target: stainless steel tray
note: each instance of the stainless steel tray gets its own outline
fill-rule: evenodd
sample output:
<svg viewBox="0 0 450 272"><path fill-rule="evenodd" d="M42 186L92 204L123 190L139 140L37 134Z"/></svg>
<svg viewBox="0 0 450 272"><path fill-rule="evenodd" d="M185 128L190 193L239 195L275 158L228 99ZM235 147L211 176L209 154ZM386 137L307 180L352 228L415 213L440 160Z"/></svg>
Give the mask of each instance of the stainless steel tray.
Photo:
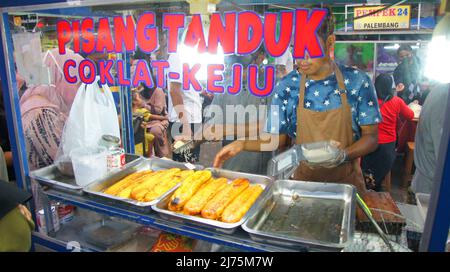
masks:
<svg viewBox="0 0 450 272"><path fill-rule="evenodd" d="M354 230L356 189L351 185L328 183L310 182L290 180L277 180L263 200L259 202L247 221L242 225L243 229L248 232L253 240L287 246L311 248L321 250L341 250L353 241Z"/></svg>
<svg viewBox="0 0 450 272"><path fill-rule="evenodd" d="M249 210L239 222L233 223L226 223L215 220L207 219L197 216L186 215L168 210L167 207L171 196L174 190L163 197L157 204L152 206L155 211L160 213L160 216L165 219L174 221L188 225L199 226L210 230L214 230L226 233L231 234L241 225L243 224L250 214L254 213L259 201L266 195L273 183L272 179L265 176L249 174L214 168L208 168L205 170L210 170L214 178L223 177L232 180L239 178L245 178L249 180L251 184L259 184L265 189Z"/></svg>
<svg viewBox="0 0 450 272"><path fill-rule="evenodd" d="M98 198L111 204L140 212L145 212L147 213L151 211L151 206L157 203L162 198L174 190L178 185L171 189L165 194L161 196L161 197L150 202L140 202L132 199L122 198L103 193L108 188L125 177L138 171L149 170L159 170L173 168L200 170L205 167L198 165L187 164L170 160L162 159L154 157L148 159L144 158L134 165L130 166L119 172L111 174L102 179L95 181L83 188L83 191L93 198Z"/></svg>
<svg viewBox="0 0 450 272"><path fill-rule="evenodd" d="M83 195L83 187L77 185L75 181L75 177L62 174L54 164L34 171L29 174L30 178L36 181L43 186L46 186L56 190ZM122 168L130 167L139 162L142 157L138 155L130 154L126 154L125 157L126 165ZM112 173L119 171L121 170L116 170Z"/></svg>

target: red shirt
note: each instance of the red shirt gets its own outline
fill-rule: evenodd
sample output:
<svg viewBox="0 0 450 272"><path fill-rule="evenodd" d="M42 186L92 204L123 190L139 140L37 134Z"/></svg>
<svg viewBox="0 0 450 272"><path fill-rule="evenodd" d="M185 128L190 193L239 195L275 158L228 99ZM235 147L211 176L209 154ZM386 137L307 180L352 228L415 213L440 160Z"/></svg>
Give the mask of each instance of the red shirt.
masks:
<svg viewBox="0 0 450 272"><path fill-rule="evenodd" d="M399 115L408 120L412 120L414 117L414 113L406 104L401 98L395 96L388 101L384 103L381 99L378 99L379 104L381 113L383 120L378 126L379 134L379 138L378 140L379 144L391 143L396 141L396 136L397 120Z"/></svg>

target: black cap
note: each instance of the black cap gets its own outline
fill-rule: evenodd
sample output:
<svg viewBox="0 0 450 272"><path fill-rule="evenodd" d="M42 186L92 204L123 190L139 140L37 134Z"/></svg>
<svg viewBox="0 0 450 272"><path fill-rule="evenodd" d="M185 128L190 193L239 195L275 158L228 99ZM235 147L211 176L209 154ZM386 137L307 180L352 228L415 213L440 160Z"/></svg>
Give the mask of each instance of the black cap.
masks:
<svg viewBox="0 0 450 272"><path fill-rule="evenodd" d="M13 184L2 180L0 180L0 219L2 218L15 208L20 204L24 204L32 198L32 196L29 192L22 190L18 188Z"/></svg>

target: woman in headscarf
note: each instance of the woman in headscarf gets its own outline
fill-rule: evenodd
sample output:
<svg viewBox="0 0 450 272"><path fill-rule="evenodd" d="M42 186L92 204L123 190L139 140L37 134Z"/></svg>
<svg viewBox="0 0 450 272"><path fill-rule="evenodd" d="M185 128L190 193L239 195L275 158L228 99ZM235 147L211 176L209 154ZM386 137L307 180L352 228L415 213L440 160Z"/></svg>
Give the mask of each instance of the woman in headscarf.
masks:
<svg viewBox="0 0 450 272"><path fill-rule="evenodd" d="M57 49L53 49L44 55L44 64L49 68L49 72L52 80L50 85L45 84L29 87L20 99L20 105L22 117L22 124L26 142L29 167L32 170L47 166L53 163L57 152L65 123L80 84L80 82L73 84L66 82L62 68L65 62L70 59L76 61L76 68L83 59L79 54L75 54L72 50L66 48L66 54L60 55ZM78 77L76 69L72 69L71 74Z"/></svg>
<svg viewBox="0 0 450 272"><path fill-rule="evenodd" d="M168 141L167 133L167 129L169 125L168 119L168 115L166 103L166 98L165 94L162 89L158 88L155 85L153 88L149 88L144 85L142 90L140 94L146 104L146 108L149 110L150 114L149 121L144 123L143 127L147 129L147 132L153 135L155 139L151 142L152 144L148 148L148 157L152 156L154 149L154 155L158 157L168 157L170 151L170 147Z"/></svg>

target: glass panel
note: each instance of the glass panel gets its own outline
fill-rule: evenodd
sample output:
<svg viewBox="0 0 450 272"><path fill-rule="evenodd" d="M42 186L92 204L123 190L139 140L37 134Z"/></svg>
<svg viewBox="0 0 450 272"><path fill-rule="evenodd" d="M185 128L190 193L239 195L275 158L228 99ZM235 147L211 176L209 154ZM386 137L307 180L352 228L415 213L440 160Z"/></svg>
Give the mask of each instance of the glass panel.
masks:
<svg viewBox="0 0 450 272"><path fill-rule="evenodd" d="M335 71L320 72L329 62L328 58L294 59L296 42L301 39L300 35L290 37L281 55L270 54L266 44L268 36L251 28L241 39L260 35L261 42L256 44L251 52L227 52L226 43L237 33L243 33L238 24L224 40L227 31L218 28L210 30L213 18L209 15L213 10L221 13L249 11L254 21L263 23L272 11L277 14L306 6L298 4L282 4L278 1L246 1L238 3L223 1L216 5L189 4L185 1L125 1L120 4L57 8L46 10L12 12L7 19L11 30L18 87L23 128L26 143L28 164L32 170L53 164L61 151L65 127L83 125L72 130L68 142L80 141L84 145L101 145L98 129L102 128L101 134L113 134L117 130L126 151L149 157L154 156L211 166L218 151L233 140L250 136L252 131L266 135L284 135L288 146L296 143L298 106L320 112L339 108L340 103L337 80L327 80ZM378 109L374 110L370 121L361 122L370 107L386 102L375 95L374 80L381 74L393 75L405 56L397 50L402 46L410 45L415 65L408 66L423 69L426 58L427 41L416 41L414 36L394 32L385 39L382 34L344 35L344 5L337 5L332 9L336 12L338 40L330 54L338 64L354 67L343 68L350 101L354 108L351 121L354 140L360 140L362 127L379 124L381 115ZM421 80L403 87L414 96L397 93L415 112L416 116L408 121L402 119L394 125L389 155L393 157L392 182L394 189L390 191L391 173L384 173L382 190L389 191L395 202L409 202L398 204L400 210L371 209L380 214L379 222L391 241L398 244L397 250L415 250L423 227L427 197L418 193L414 195L406 190L414 175L415 138L419 112L414 104L423 104L432 87L420 71L414 71L412 78ZM273 151L242 153L226 162L223 167L235 171L266 175L267 162L282 149L268 148ZM367 225L357 230L358 245L348 250L389 250L370 222L366 221ZM216 53L198 53L197 33L189 33L187 26L197 24L204 32L206 42L213 33L223 42ZM164 27L164 15L186 13L179 23L186 25L171 37L179 44L178 52L168 52L170 46L169 33ZM77 27L82 28L87 16L93 19L82 34L69 32L67 44L58 43L57 24L65 19L71 31ZM435 6L423 3L420 13L420 29L434 28ZM94 76L102 76L108 84L100 87L93 82L82 89L78 68L83 59L87 65L82 72L85 81ZM157 37L147 25L138 31L128 27L133 24L138 25L150 10L155 13L149 20L154 21ZM296 70L309 77L305 88L305 101L298 102L300 78ZM419 5L411 4L411 29L415 30L418 23ZM407 221L399 230L385 222L386 217ZM183 76L194 68L198 62L200 66L198 73L186 84ZM216 130L204 130L196 142L190 141L207 123L216 125ZM59 171L73 175L72 163L62 163ZM272 88L266 96L254 93L272 83ZM411 207L406 205L414 206L419 222L406 215ZM283 28L278 21L271 30L280 36ZM100 160L91 163L91 171L98 172ZM63 74L68 60L74 60L68 74ZM327 38L333 28L329 25L322 30ZM99 47L101 52L87 53L90 46ZM400 88L395 75L394 83L386 89ZM74 112L80 114L71 124L68 120ZM215 65L216 70L207 74L207 65ZM58 45L67 50L65 55L58 54ZM187 152L177 154L178 146L186 147ZM99 97L83 98L80 93L87 95L94 93ZM190 39L196 48L181 43ZM183 105L183 114L175 107L177 103ZM213 85L208 81L211 77L219 78ZM197 22L193 13L203 13ZM355 96L358 90L366 91L365 95ZM308 127L304 131L317 131L316 127ZM369 248L371 242L376 242L378 248ZM76 75L76 83L66 81ZM375 181L367 179L368 187L372 186ZM180 120L189 123L181 129ZM118 17L124 18L124 26L119 23ZM124 48L119 52L114 52L121 44ZM100 118L108 110L109 118ZM152 44L156 45L155 50L147 50ZM395 160L397 153L405 154ZM350 31L354 22L349 19ZM190 137L181 137L183 131ZM128 36L120 41L121 34ZM238 81L242 86L234 88ZM109 141L103 145L115 145ZM239 42L229 43L234 47ZM333 89L327 85L334 83Z"/></svg>
<svg viewBox="0 0 450 272"><path fill-rule="evenodd" d="M336 43L335 48L335 57L337 62L342 64L358 68L368 73L373 78L374 55L374 51L375 43Z"/></svg>

